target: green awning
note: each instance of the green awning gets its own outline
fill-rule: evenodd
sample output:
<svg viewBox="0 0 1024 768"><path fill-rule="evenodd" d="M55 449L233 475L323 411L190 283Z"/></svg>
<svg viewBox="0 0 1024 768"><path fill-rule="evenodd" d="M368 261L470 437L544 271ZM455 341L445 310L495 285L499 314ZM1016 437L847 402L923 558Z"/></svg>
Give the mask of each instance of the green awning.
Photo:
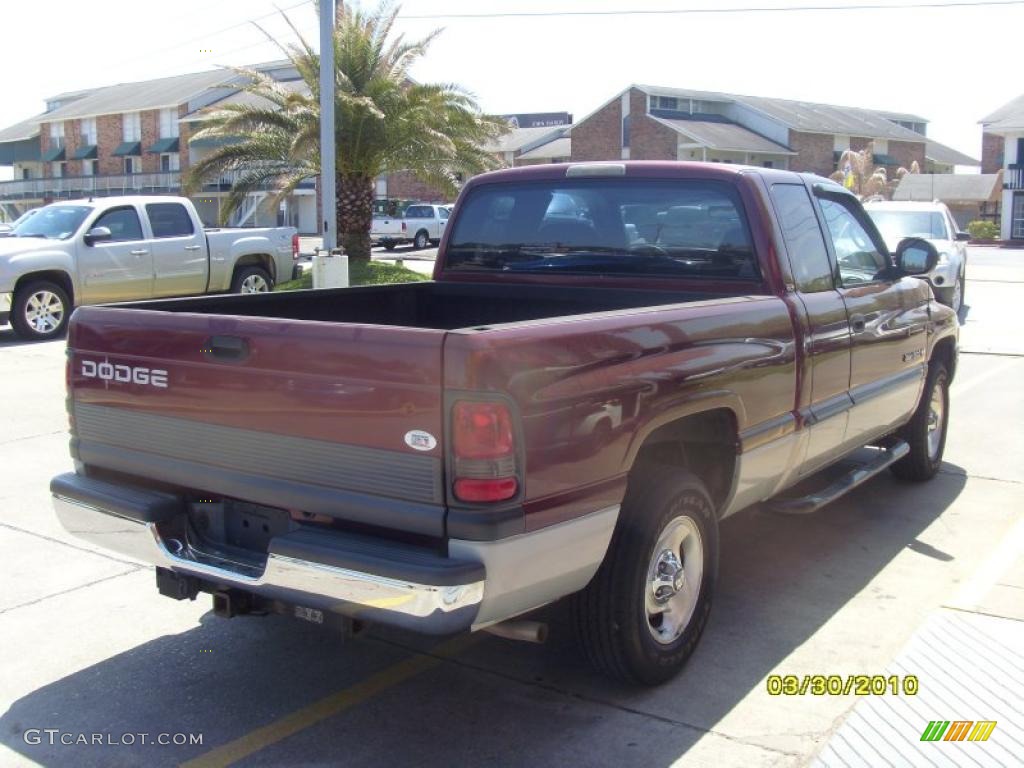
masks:
<svg viewBox="0 0 1024 768"><path fill-rule="evenodd" d="M179 138L176 137L172 138L168 138L160 139L146 150L149 153L159 154L164 153L171 153L179 151Z"/></svg>
<svg viewBox="0 0 1024 768"><path fill-rule="evenodd" d="M873 156L873 162L877 165L884 165L889 166L898 164L897 160L893 157L891 155L879 153L875 153Z"/></svg>
<svg viewBox="0 0 1024 768"><path fill-rule="evenodd" d="M89 160L97 158L97 145L83 145L78 148L71 157L72 160Z"/></svg>
<svg viewBox="0 0 1024 768"><path fill-rule="evenodd" d="M141 142L137 141L122 142L114 151L112 154L115 156L137 156L141 155Z"/></svg>
<svg viewBox="0 0 1024 768"><path fill-rule="evenodd" d="M52 162L65 160L65 150L63 146L58 147L52 147L41 155L42 162Z"/></svg>

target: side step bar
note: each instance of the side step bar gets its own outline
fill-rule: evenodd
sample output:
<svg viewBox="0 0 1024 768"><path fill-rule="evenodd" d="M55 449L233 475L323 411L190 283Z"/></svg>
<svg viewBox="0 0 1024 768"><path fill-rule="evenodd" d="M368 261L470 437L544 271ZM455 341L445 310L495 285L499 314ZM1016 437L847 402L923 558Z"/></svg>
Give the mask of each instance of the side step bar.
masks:
<svg viewBox="0 0 1024 768"><path fill-rule="evenodd" d="M878 456L868 463L855 468L819 491L802 497L771 499L764 503L764 509L781 514L809 514L842 496L884 470L907 455L910 449L905 441L899 440L886 449L880 451Z"/></svg>

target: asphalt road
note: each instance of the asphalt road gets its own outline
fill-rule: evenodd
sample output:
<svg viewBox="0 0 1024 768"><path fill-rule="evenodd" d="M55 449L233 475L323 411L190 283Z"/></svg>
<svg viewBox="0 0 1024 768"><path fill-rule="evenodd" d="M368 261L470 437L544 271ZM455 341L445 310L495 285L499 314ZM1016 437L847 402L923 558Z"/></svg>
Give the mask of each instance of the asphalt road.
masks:
<svg viewBox="0 0 1024 768"><path fill-rule="evenodd" d="M175 602L156 595L152 570L92 549L63 534L49 509L48 478L68 468L62 343L25 345L0 329L0 765L248 765L378 765L793 766L833 760L865 702L856 696L769 696L765 686L769 674L881 674L914 650L924 626L947 614L1000 623L1003 636L1021 638L1024 577L1019 549L1024 511L1024 335L1020 334L1024 286L1024 254L974 248L969 266L960 371L953 388L951 425L943 471L931 483L907 486L883 474L820 513L799 519L749 510L723 523L719 590L705 637L682 675L657 690L635 690L610 683L590 672L576 652L558 604L540 612L553 624L550 642L540 647L479 635L438 642L378 629L347 642L309 625L280 618L216 619L207 601ZM992 695L1022 713L1019 655L1007 661L1006 682ZM1002 719L989 744L973 744L973 763L984 764L1018 734ZM937 672L914 668L924 690L948 690L959 669L955 659ZM201 744L143 744L164 734L201 737ZM981 712L934 710L930 718L984 718ZM861 755L862 764L901 764L876 743L882 758ZM917 741L921 724L910 722L904 736Z"/></svg>

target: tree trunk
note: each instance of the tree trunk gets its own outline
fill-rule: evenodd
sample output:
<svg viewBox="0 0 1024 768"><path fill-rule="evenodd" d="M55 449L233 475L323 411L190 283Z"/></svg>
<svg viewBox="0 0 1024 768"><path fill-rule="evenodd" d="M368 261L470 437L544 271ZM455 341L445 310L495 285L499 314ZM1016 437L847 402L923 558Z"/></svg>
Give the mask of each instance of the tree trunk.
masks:
<svg viewBox="0 0 1024 768"><path fill-rule="evenodd" d="M370 236L374 195L373 178L358 174L338 174L336 183L337 191L337 230L339 234L339 244L350 259L362 259L369 260L371 247Z"/></svg>

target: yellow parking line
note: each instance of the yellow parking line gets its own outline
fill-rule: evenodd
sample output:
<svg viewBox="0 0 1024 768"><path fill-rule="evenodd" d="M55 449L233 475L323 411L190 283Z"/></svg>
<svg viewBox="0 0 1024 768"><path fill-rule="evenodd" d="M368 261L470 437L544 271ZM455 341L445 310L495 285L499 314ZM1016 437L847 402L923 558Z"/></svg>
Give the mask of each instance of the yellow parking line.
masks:
<svg viewBox="0 0 1024 768"><path fill-rule="evenodd" d="M182 764L182 768L222 768L361 703L388 689L438 665L446 658L453 656L479 640L479 635L462 635L431 650L431 655L416 655L391 666L351 686L326 697Z"/></svg>

